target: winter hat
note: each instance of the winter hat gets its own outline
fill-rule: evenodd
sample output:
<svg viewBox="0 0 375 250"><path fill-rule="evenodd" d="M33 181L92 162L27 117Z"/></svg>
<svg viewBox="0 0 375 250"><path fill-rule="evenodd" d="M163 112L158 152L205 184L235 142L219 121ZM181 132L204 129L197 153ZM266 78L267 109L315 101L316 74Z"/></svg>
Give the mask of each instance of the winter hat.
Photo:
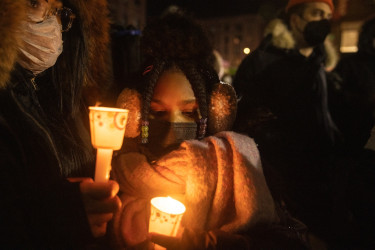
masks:
<svg viewBox="0 0 375 250"><path fill-rule="evenodd" d="M315 2L323 2L329 5L332 11L333 11L334 7L332 0L289 0L289 1L285 9L285 10L287 13L289 9L294 6L299 4Z"/></svg>

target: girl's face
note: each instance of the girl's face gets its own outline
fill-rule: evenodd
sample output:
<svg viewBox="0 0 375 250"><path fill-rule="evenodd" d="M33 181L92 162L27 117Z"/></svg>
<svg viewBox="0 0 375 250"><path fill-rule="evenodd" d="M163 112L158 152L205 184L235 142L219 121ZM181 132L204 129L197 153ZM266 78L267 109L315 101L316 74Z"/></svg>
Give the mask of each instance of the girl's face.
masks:
<svg viewBox="0 0 375 250"><path fill-rule="evenodd" d="M153 118L175 123L189 122L196 123L199 119L199 113L198 104L190 83L182 71L176 70L171 70L163 73L156 84L151 104L150 118Z"/></svg>

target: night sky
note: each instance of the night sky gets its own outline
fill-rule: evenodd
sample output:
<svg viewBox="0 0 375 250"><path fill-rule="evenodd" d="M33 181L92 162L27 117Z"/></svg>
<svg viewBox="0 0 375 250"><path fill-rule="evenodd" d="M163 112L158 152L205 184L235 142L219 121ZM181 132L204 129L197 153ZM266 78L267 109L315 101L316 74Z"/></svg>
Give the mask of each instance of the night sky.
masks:
<svg viewBox="0 0 375 250"><path fill-rule="evenodd" d="M280 8L286 5L287 0L150 0L147 2L148 8L147 7L148 16L152 17L160 15L168 6L173 5L177 5L182 8L190 14L196 17L200 18L218 16L227 16L241 14L256 13L263 8L271 8L275 9Z"/></svg>

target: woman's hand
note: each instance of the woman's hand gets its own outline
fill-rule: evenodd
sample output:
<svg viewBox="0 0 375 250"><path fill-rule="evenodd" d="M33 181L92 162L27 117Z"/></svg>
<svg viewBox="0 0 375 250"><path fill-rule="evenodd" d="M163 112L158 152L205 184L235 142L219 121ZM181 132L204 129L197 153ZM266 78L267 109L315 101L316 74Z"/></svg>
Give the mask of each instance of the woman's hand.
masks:
<svg viewBox="0 0 375 250"><path fill-rule="evenodd" d="M119 186L117 182L110 180L107 182L95 182L90 178L83 178L78 179L68 179L72 182L80 181L80 189L84 206L90 227L92 233L94 237L99 237L105 235L108 222L112 219L114 213L119 210L121 206L121 202L117 195L119 190Z"/></svg>

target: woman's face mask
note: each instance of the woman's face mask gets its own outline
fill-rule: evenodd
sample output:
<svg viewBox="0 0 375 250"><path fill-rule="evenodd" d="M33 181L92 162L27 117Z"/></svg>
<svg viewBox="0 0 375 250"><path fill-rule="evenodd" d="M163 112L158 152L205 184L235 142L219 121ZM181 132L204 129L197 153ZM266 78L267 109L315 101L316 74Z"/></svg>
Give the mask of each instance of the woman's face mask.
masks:
<svg viewBox="0 0 375 250"><path fill-rule="evenodd" d="M22 67L31 71L35 74L38 74L51 67L54 65L57 59L62 52L63 48L63 43L62 39L61 26L58 21L56 16L52 16L41 22L35 22L31 21L24 23L24 32L22 38L24 44L22 48L20 48L20 54L18 62ZM32 17L29 18L33 21Z"/></svg>
<svg viewBox="0 0 375 250"><path fill-rule="evenodd" d="M185 140L195 139L197 136L197 123L193 122L170 122L162 120L154 119L149 120L149 131L148 144L145 145L151 152L157 156L159 156L179 146L179 144Z"/></svg>

